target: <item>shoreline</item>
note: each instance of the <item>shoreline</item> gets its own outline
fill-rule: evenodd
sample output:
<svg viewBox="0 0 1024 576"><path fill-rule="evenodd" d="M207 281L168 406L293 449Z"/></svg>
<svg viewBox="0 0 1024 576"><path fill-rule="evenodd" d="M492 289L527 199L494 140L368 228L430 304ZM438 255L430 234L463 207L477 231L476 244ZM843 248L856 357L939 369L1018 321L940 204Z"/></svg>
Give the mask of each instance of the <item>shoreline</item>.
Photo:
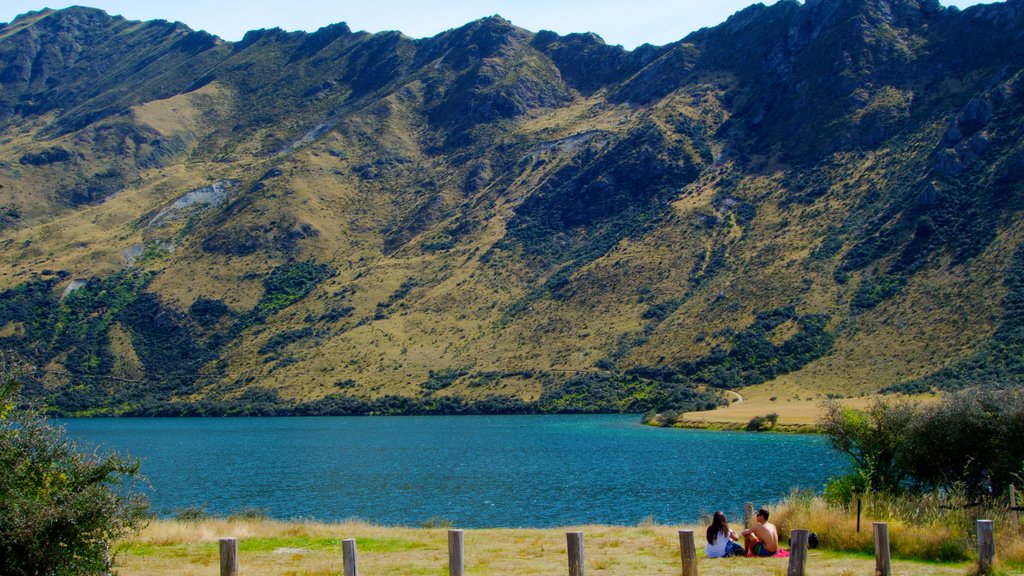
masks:
<svg viewBox="0 0 1024 576"><path fill-rule="evenodd" d="M648 423L648 425L661 428L671 428L682 429L739 432L747 432L757 434L822 434L822 429L815 424L793 423L777 423L770 428L757 430L747 430L747 424L733 421L699 420L681 420L670 426Z"/></svg>

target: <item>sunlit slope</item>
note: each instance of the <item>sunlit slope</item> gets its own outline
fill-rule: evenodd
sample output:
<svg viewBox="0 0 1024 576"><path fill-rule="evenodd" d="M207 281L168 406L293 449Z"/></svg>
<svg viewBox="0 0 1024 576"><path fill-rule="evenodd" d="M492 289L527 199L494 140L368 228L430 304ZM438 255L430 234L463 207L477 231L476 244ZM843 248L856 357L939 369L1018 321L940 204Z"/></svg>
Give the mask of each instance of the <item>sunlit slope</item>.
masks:
<svg viewBox="0 0 1024 576"><path fill-rule="evenodd" d="M675 44L627 51L589 35L534 34L494 16L425 40L350 31L343 23L309 34L262 30L233 45L171 23L133 23L84 8L32 13L1 29L0 136L0 339L39 366L28 392L65 413L166 414L694 410L729 402L719 391L754 386L747 396L768 410L829 397L1020 382L1017 304L1024 288L1019 211L1024 165L1020 3L997 3L959 12L930 2L836 0L753 7Z"/></svg>

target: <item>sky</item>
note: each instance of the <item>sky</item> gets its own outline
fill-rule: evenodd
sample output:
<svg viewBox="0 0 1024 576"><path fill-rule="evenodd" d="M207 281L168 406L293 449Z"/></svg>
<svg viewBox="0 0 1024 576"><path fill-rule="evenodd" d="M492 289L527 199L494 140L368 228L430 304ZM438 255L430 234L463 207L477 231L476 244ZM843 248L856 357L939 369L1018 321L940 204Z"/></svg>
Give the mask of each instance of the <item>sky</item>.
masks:
<svg viewBox="0 0 1024 576"><path fill-rule="evenodd" d="M194 29L207 31L229 41L238 41L248 30L279 27L289 31L301 30L310 32L329 24L346 21L351 29L373 32L398 30L414 38L428 37L483 17L498 14L520 27L533 31L552 30L561 34L576 32L595 32L609 44L620 44L630 50L643 43L662 45L679 40L694 30L719 24L735 12L755 2L751 0L556 0L175 0L82 0L66 3L49 0L3 0L0 4L0 22L10 22L19 14L47 7L57 9L76 4L96 7L131 20L161 19L182 22ZM976 0L942 0L943 5L963 8L980 2Z"/></svg>

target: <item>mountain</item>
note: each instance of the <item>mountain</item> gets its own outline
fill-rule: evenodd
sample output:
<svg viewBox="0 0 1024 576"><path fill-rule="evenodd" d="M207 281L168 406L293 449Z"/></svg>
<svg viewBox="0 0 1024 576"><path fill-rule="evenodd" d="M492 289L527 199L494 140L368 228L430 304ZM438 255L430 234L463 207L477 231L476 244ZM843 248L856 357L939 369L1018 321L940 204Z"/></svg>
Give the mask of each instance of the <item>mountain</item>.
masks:
<svg viewBox="0 0 1024 576"><path fill-rule="evenodd" d="M426 39L351 31L343 22L309 33L257 29L234 44L178 23L130 21L83 7L27 13L0 28L0 344L35 365L25 393L58 414L298 414L699 410L726 403L723 391L745 387L769 407L824 398L1024 383L1024 251L1021 215L1024 171L1024 0L1011 0L959 10L929 0L785 0L752 7L670 45L626 50L590 34L533 33L494 15Z"/></svg>

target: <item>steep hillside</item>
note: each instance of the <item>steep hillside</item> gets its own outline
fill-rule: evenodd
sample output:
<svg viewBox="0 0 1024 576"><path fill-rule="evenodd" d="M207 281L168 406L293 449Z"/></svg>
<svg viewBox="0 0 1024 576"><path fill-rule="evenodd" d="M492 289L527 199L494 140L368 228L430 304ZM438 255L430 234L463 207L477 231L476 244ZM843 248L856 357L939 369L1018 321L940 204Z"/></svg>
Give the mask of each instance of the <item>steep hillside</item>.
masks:
<svg viewBox="0 0 1024 576"><path fill-rule="evenodd" d="M353 31L339 23L310 34L259 29L235 44L170 22L130 22L87 7L29 13L0 28L0 347L17 350L38 368L27 392L60 414L405 413L694 410L727 403L722 391L750 386L773 403L974 385L1018 385L1024 380L1019 315L1024 257L1020 212L1024 195L1024 0L1009 0L959 11L929 0L785 0L751 7L673 44L627 51L593 36L534 33L492 16L427 39Z"/></svg>

